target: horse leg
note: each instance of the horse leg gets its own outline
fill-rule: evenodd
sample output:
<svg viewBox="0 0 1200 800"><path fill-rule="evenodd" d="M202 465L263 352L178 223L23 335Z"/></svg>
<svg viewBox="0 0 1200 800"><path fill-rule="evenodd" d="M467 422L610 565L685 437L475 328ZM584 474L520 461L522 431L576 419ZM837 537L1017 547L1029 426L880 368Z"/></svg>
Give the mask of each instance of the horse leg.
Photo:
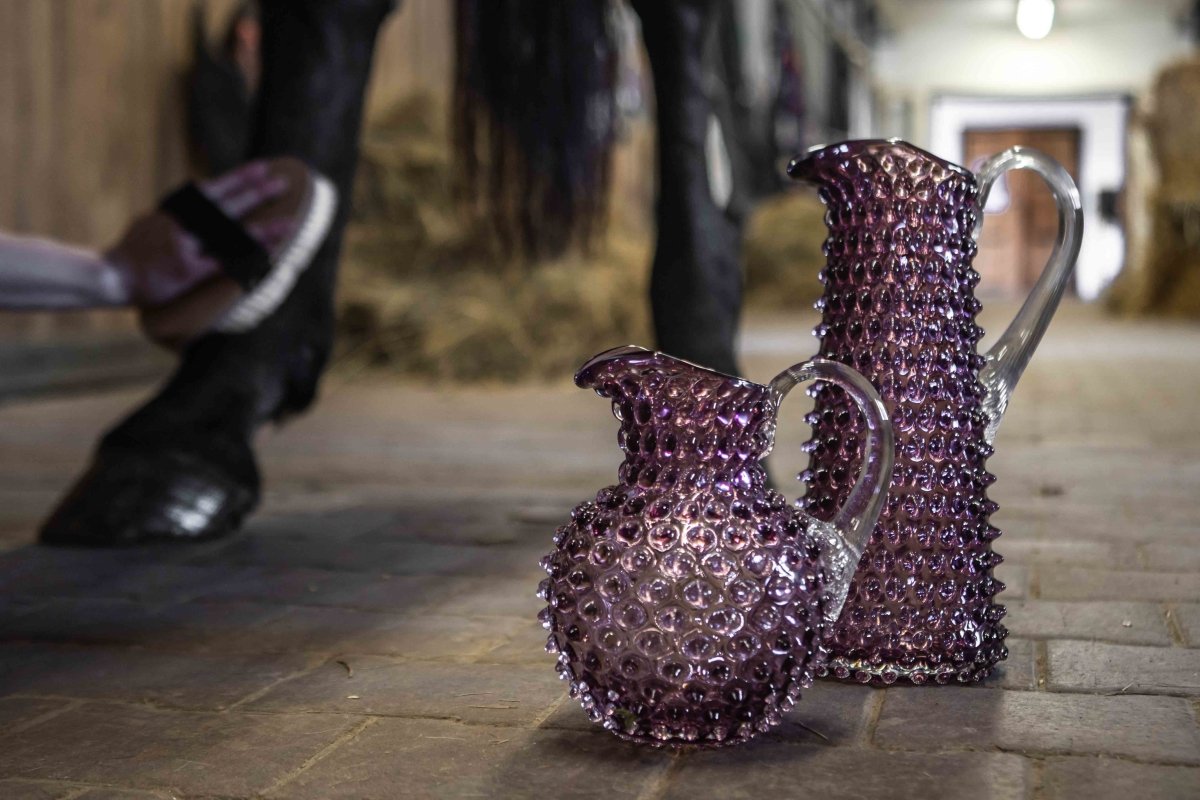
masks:
<svg viewBox="0 0 1200 800"><path fill-rule="evenodd" d="M236 335L207 335L189 347L175 373L159 393L103 437L91 465L42 528L43 542L109 546L154 539L193 540L222 536L234 530L258 502L260 483L251 437L262 424L305 409L312 401L331 347L333 328L332 292L358 152L358 136L377 30L394 5L393 0L263 0L263 75L251 155L295 154L335 181L342 202L328 238L283 305L253 331Z"/></svg>
<svg viewBox="0 0 1200 800"><path fill-rule="evenodd" d="M741 302L742 283L740 261L743 220L736 204L729 204L729 194L709 180L712 167L708 145L721 138L712 101L706 92L704 55L718 3L711 0L634 0L633 5L641 20L643 37L652 68L655 91L658 159L657 240L651 279L651 302L658 347L664 351L731 374L737 374L734 344Z"/></svg>

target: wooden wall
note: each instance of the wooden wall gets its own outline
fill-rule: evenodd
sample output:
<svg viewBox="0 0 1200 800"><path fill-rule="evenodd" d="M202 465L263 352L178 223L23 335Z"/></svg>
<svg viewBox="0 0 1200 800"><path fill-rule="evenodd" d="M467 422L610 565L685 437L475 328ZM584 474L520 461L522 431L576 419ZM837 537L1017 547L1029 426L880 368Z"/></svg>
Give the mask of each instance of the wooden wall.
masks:
<svg viewBox="0 0 1200 800"><path fill-rule="evenodd" d="M134 214L151 206L163 191L187 178L183 79L192 51L190 16L193 0L0 0L0 230L47 236L82 245L100 246L115 238ZM406 0L383 30L372 82L369 114L375 114L414 89L448 90L452 68L452 4L449 0ZM96 312L80 315L4 315L0 339L54 336L66 330L130 330L128 314ZM237 0L204 0L212 33L220 29Z"/></svg>
<svg viewBox="0 0 1200 800"><path fill-rule="evenodd" d="M415 91L426 91L448 94L452 87L454 58L454 0L402 0L400 10L389 19L381 33L369 95L368 118L387 109L400 99Z"/></svg>

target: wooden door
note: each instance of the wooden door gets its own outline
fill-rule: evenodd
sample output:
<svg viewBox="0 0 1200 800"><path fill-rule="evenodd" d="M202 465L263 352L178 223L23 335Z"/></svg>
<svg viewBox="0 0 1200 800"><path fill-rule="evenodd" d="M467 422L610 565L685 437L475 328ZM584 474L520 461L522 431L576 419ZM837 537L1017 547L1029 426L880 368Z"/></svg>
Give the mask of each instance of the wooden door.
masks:
<svg viewBox="0 0 1200 800"><path fill-rule="evenodd" d="M993 295L1024 296L1038 279L1049 257L1058 231L1058 215L1052 195L1041 177L1029 170L1009 171L993 188L989 207L1000 206L1004 212L987 214L974 267L982 276L978 292ZM1078 183L1080 130L1076 128L1022 128L1018 129L968 129L964 134L965 164L975 170L983 159L1015 145L1027 146L1041 151L1059 161Z"/></svg>

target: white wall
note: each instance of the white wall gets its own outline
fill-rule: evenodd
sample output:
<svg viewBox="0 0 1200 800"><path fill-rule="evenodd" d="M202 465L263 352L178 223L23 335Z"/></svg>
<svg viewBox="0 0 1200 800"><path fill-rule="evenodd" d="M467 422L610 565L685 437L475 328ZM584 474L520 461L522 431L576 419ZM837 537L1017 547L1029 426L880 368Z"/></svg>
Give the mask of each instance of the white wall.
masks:
<svg viewBox="0 0 1200 800"><path fill-rule="evenodd" d="M884 0L888 21L894 31L876 47L872 67L884 107L908 106L913 112L907 116L884 114L894 129L876 129L875 135L904 137L950 160L962 163L963 132L969 128L1078 126L1081 130L1080 187L1085 216L1085 233L1075 286L1083 298L1096 297L1123 266L1124 250L1121 228L1099 219L1099 192L1120 187L1124 181L1127 98L1148 90L1161 67L1190 53L1187 31L1178 23L1187 6L1186 0L1058 0L1055 24L1049 36L1036 42L1023 37L1015 27L1016 0Z"/></svg>
<svg viewBox="0 0 1200 800"><path fill-rule="evenodd" d="M1060 0L1054 28L1043 41L1026 40L1015 28L1015 0L893 0L891 20L899 29L877 46L873 66L878 88L888 100L907 99L914 107L912 131L876 131L880 135L908 136L918 145L930 146L929 108L932 98L938 94L1028 96L1139 93L1149 86L1161 66L1190 52L1187 34L1177 23L1182 3L1169 0Z"/></svg>

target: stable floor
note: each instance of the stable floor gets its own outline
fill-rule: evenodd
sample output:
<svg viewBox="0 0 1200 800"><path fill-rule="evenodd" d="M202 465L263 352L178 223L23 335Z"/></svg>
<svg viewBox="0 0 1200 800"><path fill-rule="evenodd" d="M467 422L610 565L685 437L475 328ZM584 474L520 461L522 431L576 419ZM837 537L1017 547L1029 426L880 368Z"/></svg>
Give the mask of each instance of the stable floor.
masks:
<svg viewBox="0 0 1200 800"><path fill-rule="evenodd" d="M97 434L145 392L123 391L9 404L0 415L0 798L404 798L408 797L727 798L1175 798L1200 796L1200 346L1200 326L1116 321L1077 305L1061 312L1016 394L988 467L999 477L989 494L996 500L1011 656L1000 673L980 686L868 688L819 680L778 730L742 748L678 754L629 746L590 724L556 678L536 620L537 561L573 505L613 480L619 459L608 403L563 381L540 386L436 388L335 374L315 412L263 437L261 454L269 489L261 512L233 540L193 547L99 552L45 549L32 545L37 522L82 467ZM751 318L744 343L746 376L760 381L814 352L810 316ZM802 402L781 423L777 474L801 467ZM996 328L1014 308L1001 304L986 312L984 325Z"/></svg>

